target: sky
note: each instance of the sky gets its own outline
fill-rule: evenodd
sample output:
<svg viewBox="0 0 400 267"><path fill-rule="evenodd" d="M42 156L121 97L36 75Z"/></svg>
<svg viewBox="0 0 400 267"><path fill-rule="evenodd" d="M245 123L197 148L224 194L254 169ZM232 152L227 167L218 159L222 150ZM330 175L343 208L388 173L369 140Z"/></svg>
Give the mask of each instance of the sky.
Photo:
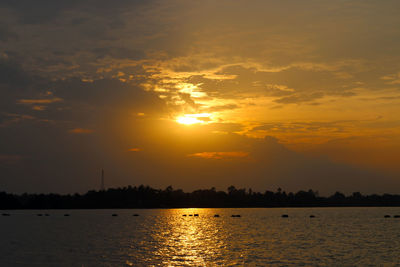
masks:
<svg viewBox="0 0 400 267"><path fill-rule="evenodd" d="M67 0L2 0L0 4L0 191L15 192L71 193L100 188L101 169L105 169L105 187L114 187L145 184L157 188L172 186L186 191L214 187L223 191L230 185L262 192L279 188L289 191L314 189L325 195L340 191L348 194L357 191L364 193L400 193L400 2L396 0L334 0L330 1L310 0L219 0L144 0Z"/></svg>

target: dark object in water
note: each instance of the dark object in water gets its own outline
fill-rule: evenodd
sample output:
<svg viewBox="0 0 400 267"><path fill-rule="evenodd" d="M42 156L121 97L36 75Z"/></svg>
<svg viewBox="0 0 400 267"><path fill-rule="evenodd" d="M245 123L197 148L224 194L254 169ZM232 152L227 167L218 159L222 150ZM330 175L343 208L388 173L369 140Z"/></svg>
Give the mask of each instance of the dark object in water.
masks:
<svg viewBox="0 0 400 267"><path fill-rule="evenodd" d="M191 213L189 216L193 216Z"/></svg>
<svg viewBox="0 0 400 267"><path fill-rule="evenodd" d="M384 215L384 218L390 218L392 216L388 215Z"/></svg>
<svg viewBox="0 0 400 267"><path fill-rule="evenodd" d="M118 214L112 214L113 218L114 217L118 216Z"/></svg>
<svg viewBox="0 0 400 267"><path fill-rule="evenodd" d="M37 214L37 216L43 216L43 214Z"/></svg>
<svg viewBox="0 0 400 267"><path fill-rule="evenodd" d="M311 218L315 218L315 216L313 215L308 216Z"/></svg>
<svg viewBox="0 0 400 267"><path fill-rule="evenodd" d="M138 216L140 215L138 214L133 214L133 216L137 217Z"/></svg>
<svg viewBox="0 0 400 267"><path fill-rule="evenodd" d="M400 215L394 215L393 218L400 218Z"/></svg>
<svg viewBox="0 0 400 267"><path fill-rule="evenodd" d="M186 217L188 215L185 214L181 215Z"/></svg>
<svg viewBox="0 0 400 267"><path fill-rule="evenodd" d="M44 216L49 216L49 214L44 214Z"/></svg>
<svg viewBox="0 0 400 267"><path fill-rule="evenodd" d="M64 214L65 217L70 216L70 214Z"/></svg>
<svg viewBox="0 0 400 267"><path fill-rule="evenodd" d="M221 217L217 214L215 214L214 217Z"/></svg>
<svg viewBox="0 0 400 267"><path fill-rule="evenodd" d="M284 214L280 217L284 218L288 218L289 216L290 215Z"/></svg>
<svg viewBox="0 0 400 267"><path fill-rule="evenodd" d="M2 216L10 216L10 214L6 213L2 213Z"/></svg>
<svg viewBox="0 0 400 267"><path fill-rule="evenodd" d="M194 214L194 216L198 217L200 215L198 214Z"/></svg>
<svg viewBox="0 0 400 267"><path fill-rule="evenodd" d="M231 217L241 217L241 215L231 215Z"/></svg>

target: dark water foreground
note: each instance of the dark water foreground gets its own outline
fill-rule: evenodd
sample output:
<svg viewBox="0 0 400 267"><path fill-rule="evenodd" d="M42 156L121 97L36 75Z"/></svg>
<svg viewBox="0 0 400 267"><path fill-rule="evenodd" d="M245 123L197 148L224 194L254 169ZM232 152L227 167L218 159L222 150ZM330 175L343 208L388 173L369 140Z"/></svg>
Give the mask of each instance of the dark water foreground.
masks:
<svg viewBox="0 0 400 267"><path fill-rule="evenodd" d="M86 210L6 211L12 216L0 216L0 266L212 266L216 265L231 266L263 266L268 265L289 266L377 266L381 265L394 266L400 263L400 218L393 218L394 214L400 214L400 208L281 208L271 209L261 208L259 209L174 209L152 210ZM391 218L383 218L388 213ZM67 212L71 216L64 216ZM287 214L287 218L281 216Z"/></svg>

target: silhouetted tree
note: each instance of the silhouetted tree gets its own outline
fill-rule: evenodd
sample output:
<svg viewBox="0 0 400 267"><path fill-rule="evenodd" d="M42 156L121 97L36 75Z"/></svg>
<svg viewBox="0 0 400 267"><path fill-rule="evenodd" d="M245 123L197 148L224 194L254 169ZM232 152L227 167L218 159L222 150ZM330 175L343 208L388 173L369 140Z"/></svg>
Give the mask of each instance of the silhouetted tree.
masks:
<svg viewBox="0 0 400 267"><path fill-rule="evenodd" d="M306 191L301 190L296 193L289 192L288 194L279 187L276 193L267 190L264 193L256 192L250 189L237 189L233 185L228 188L227 192L222 191L218 191L214 188L196 190L190 193L186 193L180 189L175 190L172 186L168 186L164 190L156 189L143 185L137 186L129 186L121 188L110 188L106 190L99 191L91 190L82 195L78 194L69 195L49 194L29 194L25 193L21 195L9 194L5 192L0 192L0 209L63 209L86 208L162 208L185 207L272 207L301 206L305 207L314 206L400 206L400 195L393 195L389 194L377 195L376 194L365 196L359 192L355 192L351 195L347 197L342 193L338 192L329 197L320 197L317 191L310 190Z"/></svg>

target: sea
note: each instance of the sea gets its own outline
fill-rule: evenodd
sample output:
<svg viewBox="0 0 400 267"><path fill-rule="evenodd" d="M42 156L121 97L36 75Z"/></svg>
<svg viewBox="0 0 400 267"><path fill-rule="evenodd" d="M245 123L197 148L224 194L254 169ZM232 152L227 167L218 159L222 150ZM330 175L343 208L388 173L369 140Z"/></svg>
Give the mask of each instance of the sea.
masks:
<svg viewBox="0 0 400 267"><path fill-rule="evenodd" d="M191 266L400 266L400 218L393 217L400 214L400 208L287 208L197 209L85 210L30 210L0 211L11 216L0 216L0 266Z"/></svg>

